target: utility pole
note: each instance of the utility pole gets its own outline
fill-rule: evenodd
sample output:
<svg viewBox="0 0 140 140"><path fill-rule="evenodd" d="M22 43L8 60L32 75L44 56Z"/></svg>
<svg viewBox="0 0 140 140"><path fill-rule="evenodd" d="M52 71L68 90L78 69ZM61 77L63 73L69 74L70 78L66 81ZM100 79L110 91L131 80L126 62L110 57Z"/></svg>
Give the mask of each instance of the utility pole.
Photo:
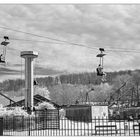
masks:
<svg viewBox="0 0 140 140"><path fill-rule="evenodd" d="M134 92L134 88L133 86L131 93L131 108L133 106L134 98L133 99L134 94L133 96Z"/></svg>
<svg viewBox="0 0 140 140"><path fill-rule="evenodd" d="M139 99L139 82L136 83L137 89L137 106L140 106Z"/></svg>
<svg viewBox="0 0 140 140"><path fill-rule="evenodd" d="M94 91L94 88L91 88L90 90L86 92L86 96L85 100L86 104L88 102L89 104L90 101L89 96L89 92Z"/></svg>

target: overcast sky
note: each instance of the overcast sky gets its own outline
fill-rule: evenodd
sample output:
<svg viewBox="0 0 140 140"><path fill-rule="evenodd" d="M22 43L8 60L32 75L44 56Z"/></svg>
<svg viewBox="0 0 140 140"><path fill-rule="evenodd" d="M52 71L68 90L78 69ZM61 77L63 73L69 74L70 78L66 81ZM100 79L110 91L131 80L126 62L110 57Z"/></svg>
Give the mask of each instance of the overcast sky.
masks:
<svg viewBox="0 0 140 140"><path fill-rule="evenodd" d="M105 5L89 4L79 4L72 5L68 4L42 5L4 5L0 4L0 27L5 27L35 34L52 38L85 45L86 47L79 46L67 44L54 44L57 42L45 38L37 37L0 28L0 37L7 35L11 39L7 49L7 53L6 58L7 63L6 66L2 65L0 71L1 80L13 76L14 78L18 75L20 78L21 72L24 68L21 64L24 65L24 60L21 61L20 55L20 51L34 50L39 52L38 58L35 62L36 71L37 75L51 75L63 72L86 72L84 71L94 72L100 61L96 57L98 52L98 48L102 47L106 50L113 50L119 48L131 50L135 49L140 51L140 5L111 5L103 4ZM106 51L106 55L104 61L105 71L116 71L128 69L132 70L135 69L140 69L140 53L133 53L113 51ZM11 40L14 39L33 40L35 41L27 41ZM0 38L0 42L4 39ZM53 44L48 42L55 42ZM92 49L88 48L89 47L94 48ZM38 42L43 41L45 42ZM2 51L2 45L1 48Z"/></svg>

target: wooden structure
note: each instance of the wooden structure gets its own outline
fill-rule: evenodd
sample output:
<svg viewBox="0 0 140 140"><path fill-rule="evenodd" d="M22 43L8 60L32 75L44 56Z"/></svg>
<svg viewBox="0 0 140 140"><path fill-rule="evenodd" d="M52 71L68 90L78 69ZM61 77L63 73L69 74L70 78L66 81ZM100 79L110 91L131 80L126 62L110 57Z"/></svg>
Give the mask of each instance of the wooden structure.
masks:
<svg viewBox="0 0 140 140"><path fill-rule="evenodd" d="M38 103L47 102L51 104L56 108L57 108L61 107L59 105L44 97L38 94L37 94L35 95L34 96L34 105L35 107ZM18 101L11 104L7 105L7 107L13 107L17 106L17 104L20 106L24 106L25 104L25 99Z"/></svg>
<svg viewBox="0 0 140 140"><path fill-rule="evenodd" d="M5 95L1 92L0 91L0 95L7 99L8 101L9 99L10 105L13 103L17 106L19 106L19 104L17 103L12 99Z"/></svg>

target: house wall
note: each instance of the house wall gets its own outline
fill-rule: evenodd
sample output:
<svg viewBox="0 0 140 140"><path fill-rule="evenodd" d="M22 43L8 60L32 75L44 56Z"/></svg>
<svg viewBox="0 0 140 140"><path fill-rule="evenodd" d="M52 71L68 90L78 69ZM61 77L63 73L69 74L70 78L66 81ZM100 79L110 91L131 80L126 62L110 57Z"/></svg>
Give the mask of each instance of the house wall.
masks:
<svg viewBox="0 0 140 140"><path fill-rule="evenodd" d="M93 120L95 118L108 118L108 106L92 106L91 109L92 116Z"/></svg>
<svg viewBox="0 0 140 140"><path fill-rule="evenodd" d="M66 112L66 117L71 120L80 121L90 122L92 120L91 111L91 106L89 105L72 105L72 106L65 108Z"/></svg>

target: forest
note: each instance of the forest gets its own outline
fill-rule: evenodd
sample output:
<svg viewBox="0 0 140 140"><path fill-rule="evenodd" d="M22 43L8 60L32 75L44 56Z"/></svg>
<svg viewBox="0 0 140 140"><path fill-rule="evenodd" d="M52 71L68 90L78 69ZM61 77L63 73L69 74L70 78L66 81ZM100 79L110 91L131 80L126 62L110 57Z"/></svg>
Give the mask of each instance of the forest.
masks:
<svg viewBox="0 0 140 140"><path fill-rule="evenodd" d="M86 100L86 93L91 90L92 87L94 90L88 93L88 100L91 102L103 102L109 98L109 97L114 96L113 98L117 98L117 94L114 94L117 89L123 84L127 81L127 82L124 88L123 87L123 92L127 92L124 94L126 95L121 97L121 100L129 100L132 98L132 87L135 91L133 95L133 98L139 100L139 94L140 74L140 70L128 70L126 71L111 72L107 73L107 80L106 84L101 82L101 77L97 76L96 73L87 73L89 72L81 73L76 73L57 76L53 76L53 77L49 76L44 78L36 78L35 80L37 81L38 85L34 86L34 94L41 94L46 97L49 98L56 103L60 105L66 105L75 104L76 100L80 101L81 102L85 102ZM2 92L13 99L17 100L24 96L25 89L24 88L25 84L24 80L18 79L14 79L16 80L6 80L0 83L0 87Z"/></svg>

